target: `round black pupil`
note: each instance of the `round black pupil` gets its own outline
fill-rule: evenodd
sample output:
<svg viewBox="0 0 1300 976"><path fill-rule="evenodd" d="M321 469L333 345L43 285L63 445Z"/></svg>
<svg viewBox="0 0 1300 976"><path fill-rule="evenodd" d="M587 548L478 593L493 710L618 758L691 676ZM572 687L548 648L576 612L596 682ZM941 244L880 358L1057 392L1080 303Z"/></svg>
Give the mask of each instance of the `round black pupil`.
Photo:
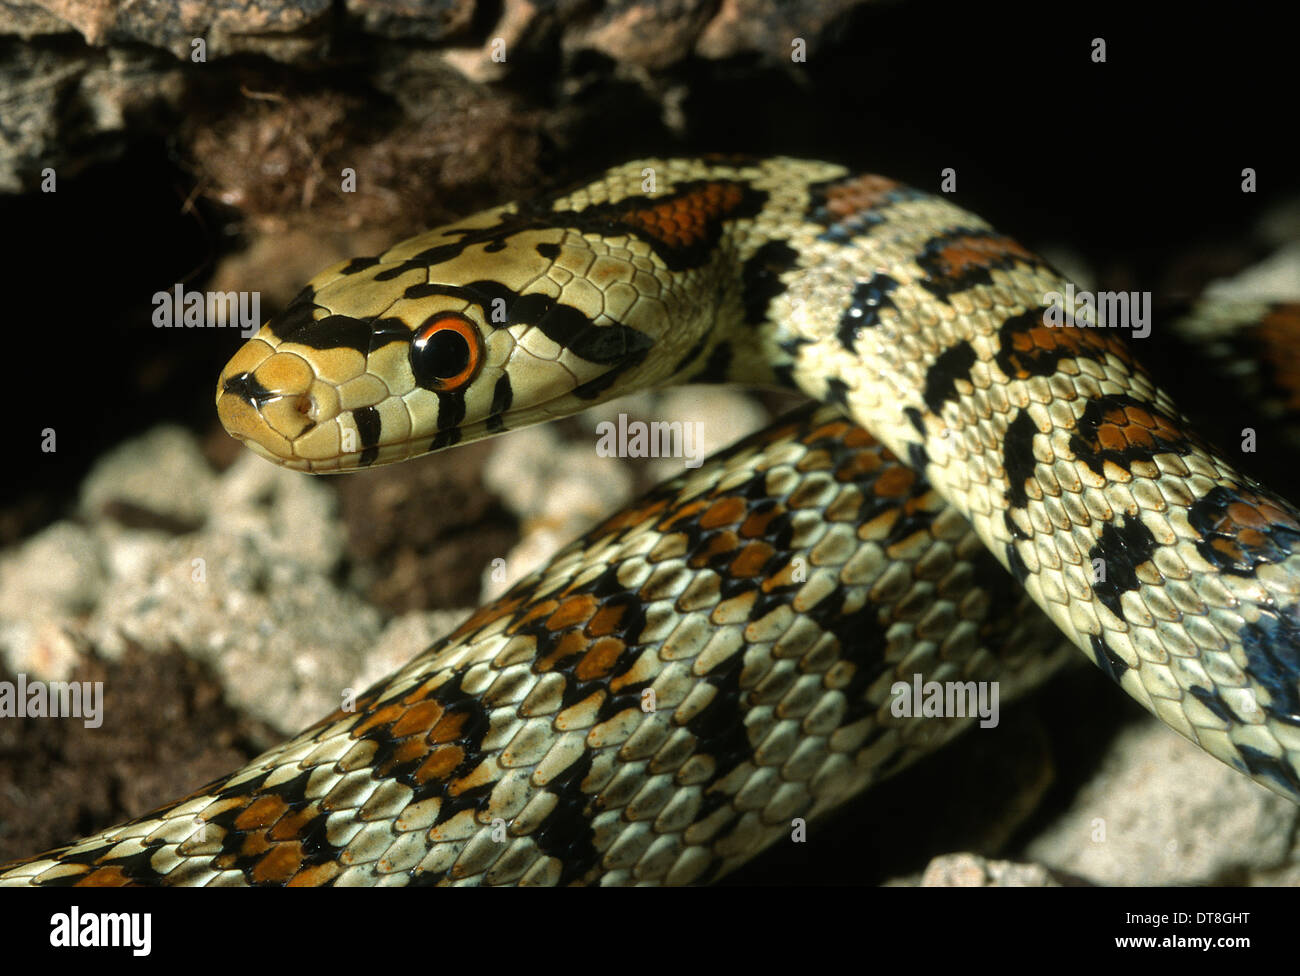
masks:
<svg viewBox="0 0 1300 976"><path fill-rule="evenodd" d="M469 366L470 354L469 344L463 335L452 329L443 329L432 334L422 343L419 353L425 371L428 375L442 379L453 377L463 372Z"/></svg>

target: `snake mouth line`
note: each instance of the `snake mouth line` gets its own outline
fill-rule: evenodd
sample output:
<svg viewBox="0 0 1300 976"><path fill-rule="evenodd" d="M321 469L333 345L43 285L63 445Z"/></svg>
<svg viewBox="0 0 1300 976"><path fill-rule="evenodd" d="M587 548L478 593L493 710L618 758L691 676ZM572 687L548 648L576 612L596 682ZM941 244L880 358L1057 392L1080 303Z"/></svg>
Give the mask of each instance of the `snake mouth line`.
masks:
<svg viewBox="0 0 1300 976"><path fill-rule="evenodd" d="M557 410L555 405L570 395L570 390L521 410L513 410L505 414L493 414L479 420L433 432L425 432L395 441L380 443L318 459L280 453L257 437L258 432L278 443L282 442L292 450L295 441L323 424L313 421L292 441L279 437L255 407L261 431L237 430L228 425L227 431L259 456L287 469L314 474L345 474L399 462L426 453L435 453L502 433L537 425L572 411ZM222 397L238 395L231 391L223 391ZM373 460L361 461L369 453L373 454Z"/></svg>

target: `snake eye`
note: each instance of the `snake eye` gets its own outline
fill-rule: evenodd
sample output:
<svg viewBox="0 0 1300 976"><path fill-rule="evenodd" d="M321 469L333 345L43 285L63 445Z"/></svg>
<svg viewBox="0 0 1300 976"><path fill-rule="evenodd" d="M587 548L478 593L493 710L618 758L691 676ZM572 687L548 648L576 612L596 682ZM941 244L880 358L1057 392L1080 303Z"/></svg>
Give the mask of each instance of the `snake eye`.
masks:
<svg viewBox="0 0 1300 976"><path fill-rule="evenodd" d="M483 358L482 342L477 329L468 319L457 313L443 312L433 316L416 330L410 349L410 364L417 383L422 387L433 391L452 392L463 388L476 374Z"/></svg>

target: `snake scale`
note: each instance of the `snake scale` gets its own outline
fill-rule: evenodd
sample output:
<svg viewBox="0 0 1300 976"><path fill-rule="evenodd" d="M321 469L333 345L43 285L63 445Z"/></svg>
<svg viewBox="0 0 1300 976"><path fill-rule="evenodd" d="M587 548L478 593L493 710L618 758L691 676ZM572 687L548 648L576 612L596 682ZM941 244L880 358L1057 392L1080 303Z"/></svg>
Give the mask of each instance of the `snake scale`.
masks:
<svg viewBox="0 0 1300 976"><path fill-rule="evenodd" d="M897 716L891 691L900 680L998 682L1004 701L1039 683L1079 649L1168 726L1270 789L1300 800L1300 513L1213 452L1088 306L1061 307L1067 283L1049 264L946 199L827 163L778 158L711 157L633 161L569 191L488 210L320 274L230 360L218 383L217 410L226 429L264 457L300 471L335 472L388 463L562 416L631 391L689 381L789 386L819 401L674 480L603 523L357 701L226 777L142 818L4 869L0 884L308 885L698 883L713 879L973 724L972 715Z"/></svg>

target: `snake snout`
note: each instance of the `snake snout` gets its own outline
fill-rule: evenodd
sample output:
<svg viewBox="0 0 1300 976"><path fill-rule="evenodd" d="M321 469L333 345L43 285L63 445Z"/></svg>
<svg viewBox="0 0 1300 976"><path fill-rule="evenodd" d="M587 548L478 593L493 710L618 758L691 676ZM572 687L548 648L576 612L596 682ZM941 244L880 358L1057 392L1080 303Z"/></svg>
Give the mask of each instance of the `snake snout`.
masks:
<svg viewBox="0 0 1300 976"><path fill-rule="evenodd" d="M306 362L294 354L272 353L250 368L240 369L243 364L233 361L219 381L216 406L221 423L231 435L247 443L265 457L280 463L295 465L301 458L293 443L318 425L318 402L312 391L314 375Z"/></svg>

